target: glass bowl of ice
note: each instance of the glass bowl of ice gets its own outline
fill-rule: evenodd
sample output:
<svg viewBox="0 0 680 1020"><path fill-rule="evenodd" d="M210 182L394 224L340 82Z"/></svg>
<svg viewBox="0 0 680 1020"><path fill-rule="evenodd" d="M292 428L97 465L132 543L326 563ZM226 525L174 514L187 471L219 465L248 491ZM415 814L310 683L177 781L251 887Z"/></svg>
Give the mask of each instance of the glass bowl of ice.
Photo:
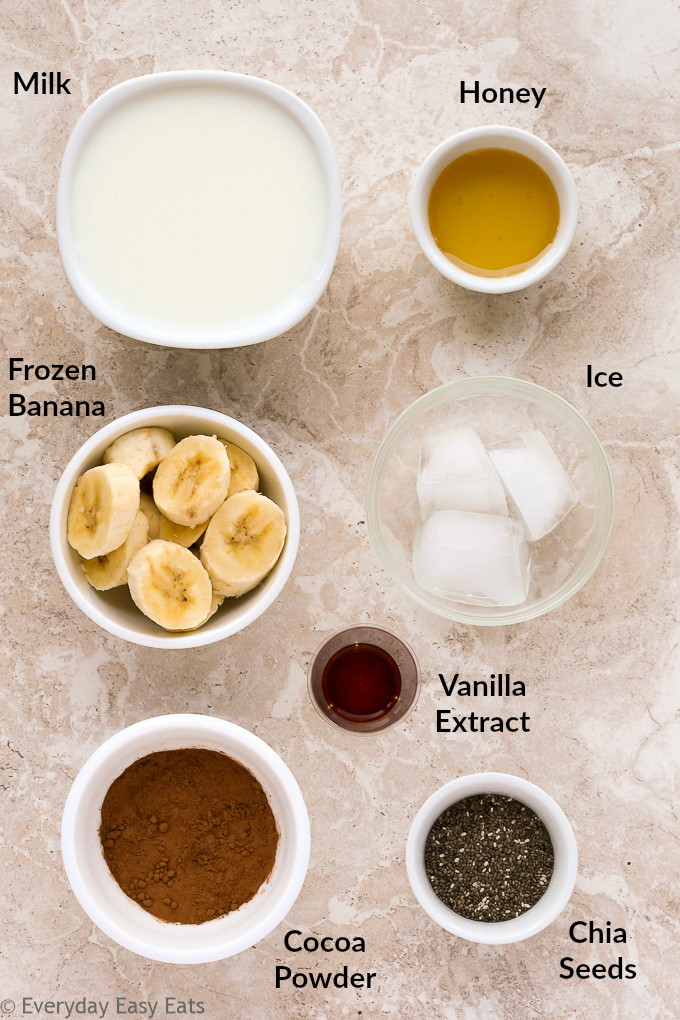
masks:
<svg viewBox="0 0 680 1020"><path fill-rule="evenodd" d="M478 377L447 383L420 398L398 417L379 447L368 479L367 520L371 541L384 567L409 595L430 610L446 618L471 625L507 625L532 619L564 603L588 581L603 557L613 526L615 497L610 467L600 442L580 414L563 399L534 383L503 377Z"/></svg>

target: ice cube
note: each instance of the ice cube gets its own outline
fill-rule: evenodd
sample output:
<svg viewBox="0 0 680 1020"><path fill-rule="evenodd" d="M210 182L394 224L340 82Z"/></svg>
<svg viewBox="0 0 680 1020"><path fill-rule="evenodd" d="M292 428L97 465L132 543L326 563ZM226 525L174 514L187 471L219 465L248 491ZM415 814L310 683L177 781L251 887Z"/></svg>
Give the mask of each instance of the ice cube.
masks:
<svg viewBox="0 0 680 1020"><path fill-rule="evenodd" d="M422 440L417 483L417 492L423 520L438 510L459 510L501 515L507 515L507 504L503 486L482 442L474 429L470 427L462 427L442 433L427 436Z"/></svg>
<svg viewBox="0 0 680 1020"><path fill-rule="evenodd" d="M422 588L435 594L473 604L511 606L523 603L527 598L530 576L530 551L524 530L517 520L502 516L454 510L443 510L435 513L417 529L413 549L413 569L416 580Z"/></svg>
<svg viewBox="0 0 680 1020"><path fill-rule="evenodd" d="M514 439L489 448L489 454L509 494L516 505L531 541L537 541L553 530L559 523L579 502L579 494L542 432L534 430Z"/></svg>

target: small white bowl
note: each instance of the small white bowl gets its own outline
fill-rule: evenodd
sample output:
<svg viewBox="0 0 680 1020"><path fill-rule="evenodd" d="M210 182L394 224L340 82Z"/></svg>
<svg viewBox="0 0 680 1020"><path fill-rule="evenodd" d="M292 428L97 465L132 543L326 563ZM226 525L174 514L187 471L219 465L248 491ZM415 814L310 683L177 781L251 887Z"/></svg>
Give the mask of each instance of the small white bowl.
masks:
<svg viewBox="0 0 680 1020"><path fill-rule="evenodd" d="M520 290L545 278L562 260L572 243L578 219L578 198L573 178L566 164L551 146L529 132L509 126L489 126L465 130L443 142L429 155L419 170L411 194L411 215L414 232L422 250L434 267L446 278L470 290L486 293L506 293ZM469 152L484 148L502 148L518 152L530 158L548 174L557 192L560 209L560 215L557 233L552 245L541 259L524 271L504 277L485 277L465 271L448 259L435 242L429 225L428 204L433 185L442 171L455 159Z"/></svg>
<svg viewBox="0 0 680 1020"><path fill-rule="evenodd" d="M50 518L50 539L53 558L62 583L73 600L88 617L110 633L137 644L161 648L188 648L206 645L223 639L243 629L259 617L278 597L291 573L299 545L300 523L298 503L289 475L273 450L251 429L225 414L200 407L171 405L139 410L126 415L100 429L75 454L65 469L54 493ZM178 441L191 434L216 435L237 445L253 457L260 476L260 490L282 508L287 526L287 535L282 553L269 575L257 588L239 598L225 599L219 610L198 630L188 633L169 633L146 617L133 603L127 585L104 592L97 591L88 583L82 570L79 556L67 541L67 520L71 494L78 478L87 470L101 463L104 450L118 437L141 426L159 426L169 429Z"/></svg>
<svg viewBox="0 0 680 1020"><path fill-rule="evenodd" d="M577 876L578 855L575 837L567 817L551 797L532 783L514 776L492 772L466 776L450 782L434 793L423 805L413 821L407 842L406 861L408 877L415 896L428 915L445 930L464 939L482 944L502 945L522 941L545 929L562 911L571 897ZM543 821L553 844L554 856L554 871L546 892L532 908L517 918L501 922L483 922L467 919L446 906L435 893L427 877L424 858L426 841L432 826L442 812L455 803L468 797L490 793L516 798L535 812Z"/></svg>
<svg viewBox="0 0 680 1020"><path fill-rule="evenodd" d="M77 297L93 316L110 328L129 337L160 345L182 348L208 349L241 347L261 342L280 335L295 326L310 312L325 290L336 260L340 240L341 206L339 174L330 138L318 117L298 96L279 85L254 76L217 70L182 70L140 76L118 84L97 98L84 112L73 131L64 154L59 179L57 199L57 236L60 256L67 279ZM296 120L311 141L319 159L325 183L327 199L327 226L323 248L308 280L283 302L264 314L232 323L209 327L176 325L166 322L153 322L136 315L111 299L104 289L87 273L72 230L71 197L75 173L82 151L95 130L114 108L143 93L169 89L187 85L212 85L254 93L283 108Z"/></svg>
<svg viewBox="0 0 680 1020"><path fill-rule="evenodd" d="M226 720L191 714L159 716L132 725L109 738L85 763L75 780L67 798L62 821L61 840L64 865L72 890L85 912L102 931L121 946L151 960L182 964L198 964L222 959L244 951L268 935L290 911L302 887L308 867L310 848L310 828L307 810L298 783L279 755L257 736ZM171 924L154 917L126 895L111 874L102 853L99 835L102 802L111 784L131 763L154 751L187 748L206 748L226 753L250 769L265 790L279 828L280 838L273 872L254 898L231 914L199 925Z"/></svg>

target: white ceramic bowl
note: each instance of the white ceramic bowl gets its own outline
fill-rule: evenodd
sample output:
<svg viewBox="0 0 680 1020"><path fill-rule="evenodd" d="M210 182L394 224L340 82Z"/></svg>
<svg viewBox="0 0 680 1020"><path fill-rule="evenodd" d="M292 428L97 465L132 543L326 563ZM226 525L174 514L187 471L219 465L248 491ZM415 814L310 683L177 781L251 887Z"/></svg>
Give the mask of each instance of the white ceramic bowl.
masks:
<svg viewBox="0 0 680 1020"><path fill-rule="evenodd" d="M159 648L186 648L206 645L223 639L243 629L259 617L278 597L291 573L299 545L300 522L298 505L292 483L282 463L270 447L251 429L225 414L200 407L168 405L132 412L103 427L85 442L66 467L57 486L53 499L50 520L50 537L52 553L59 575L69 595L89 618L111 633L134 643ZM257 588L239 598L226 599L215 615L198 630L185 634L167 632L149 619L134 605L126 585L107 592L100 592L91 587L83 573L78 555L67 541L67 518L72 491L78 479L86 470L101 463L104 450L120 435L143 426L160 426L169 429L178 440L193 434L206 434L230 441L250 454L257 466L260 478L260 490L282 508L287 526L287 536L281 556L268 576Z"/></svg>
<svg viewBox="0 0 680 1020"><path fill-rule="evenodd" d="M411 194L411 216L415 235L425 255L444 277L470 290L486 293L506 293L520 290L545 278L562 260L572 243L578 219L578 198L573 178L566 164L551 146L529 132L509 126L489 126L465 130L443 142L429 155L418 172ZM507 149L518 152L532 159L548 174L557 192L560 209L560 217L556 237L550 248L540 260L522 272L502 277L484 277L465 271L448 259L435 242L429 225L428 204L433 185L444 168L455 159L471 151L490 147Z"/></svg>
<svg viewBox="0 0 680 1020"><path fill-rule="evenodd" d="M130 337L165 346L206 349L240 347L260 342L282 334L300 322L315 305L325 290L337 256L340 235L341 205L339 176L333 148L326 130L314 112L297 96L281 86L254 76L223 71L201 70L183 70L151 74L131 79L112 88L96 99L81 116L67 145L60 172L57 199L57 235L60 255L66 276L75 294L93 316L110 328ZM218 326L183 326L143 319L110 298L105 291L88 273L81 259L72 229L71 198L75 172L83 149L94 131L111 110L143 92L164 90L187 85L212 85L254 93L283 108L295 119L310 139L318 156L325 182L327 198L327 226L323 248L308 280L277 307L262 315Z"/></svg>
<svg viewBox="0 0 680 1020"><path fill-rule="evenodd" d="M426 913L446 931L472 942L497 945L518 942L533 936L548 926L562 911L571 897L577 876L578 855L575 837L567 817L551 797L532 783L514 776L498 773L482 773L453 780L434 793L423 805L413 821L407 842L406 855L407 872L413 892ZM434 892L426 874L424 856L427 837L434 822L451 805L469 796L492 793L513 797L532 809L544 821L554 848L554 871L546 892L530 910L516 918L501 922L482 922L464 918L445 905Z"/></svg>
<svg viewBox="0 0 680 1020"><path fill-rule="evenodd" d="M196 964L222 959L240 953L268 935L290 911L303 885L310 855L310 829L307 811L297 781L280 757L260 738L231 722L201 715L183 714L155 717L130 726L108 739L86 762L73 783L64 808L61 837L64 866L74 894L92 921L119 945L151 960L183 964ZM251 901L226 916L200 925L171 924L155 918L127 896L112 876L102 854L99 836L101 805L112 782L137 759L153 752L191 747L206 748L226 753L247 767L262 784L279 827L280 837L273 873Z"/></svg>

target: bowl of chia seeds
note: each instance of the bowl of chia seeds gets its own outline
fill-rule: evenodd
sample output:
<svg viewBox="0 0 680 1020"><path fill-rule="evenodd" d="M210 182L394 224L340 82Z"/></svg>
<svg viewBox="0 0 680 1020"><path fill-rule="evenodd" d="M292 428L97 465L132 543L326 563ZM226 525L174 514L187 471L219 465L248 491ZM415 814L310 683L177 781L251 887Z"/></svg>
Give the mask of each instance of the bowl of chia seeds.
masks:
<svg viewBox="0 0 680 1020"><path fill-rule="evenodd" d="M577 873L578 855L575 837L566 815L550 796L527 780L500 773L483 773L455 779L434 793L420 809L411 826L406 849L407 872L414 895L428 915L445 930L467 940L485 944L506 944L521 941L542 931L561 913L572 895Z"/></svg>

